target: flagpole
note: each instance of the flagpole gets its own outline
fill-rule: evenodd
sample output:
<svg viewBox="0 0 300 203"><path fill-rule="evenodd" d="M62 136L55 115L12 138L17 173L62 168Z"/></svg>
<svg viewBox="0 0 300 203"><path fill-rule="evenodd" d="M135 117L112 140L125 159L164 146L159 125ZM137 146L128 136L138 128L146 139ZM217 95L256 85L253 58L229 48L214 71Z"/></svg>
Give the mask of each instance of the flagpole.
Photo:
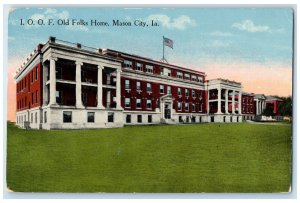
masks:
<svg viewBox="0 0 300 203"><path fill-rule="evenodd" d="M164 35L163 38L163 56L162 61L164 62L165 61L164 52Z"/></svg>

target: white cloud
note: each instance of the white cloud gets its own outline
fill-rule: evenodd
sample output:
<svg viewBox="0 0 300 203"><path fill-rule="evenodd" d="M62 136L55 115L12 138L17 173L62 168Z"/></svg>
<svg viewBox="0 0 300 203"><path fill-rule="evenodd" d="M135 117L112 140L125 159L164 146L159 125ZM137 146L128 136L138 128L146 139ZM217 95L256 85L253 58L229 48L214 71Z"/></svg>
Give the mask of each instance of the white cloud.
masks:
<svg viewBox="0 0 300 203"><path fill-rule="evenodd" d="M227 32L215 31L213 32L211 32L210 35L215 36L227 37L232 36L232 33Z"/></svg>
<svg viewBox="0 0 300 203"><path fill-rule="evenodd" d="M237 29L245 31L254 33L255 32L271 32L271 28L269 26L265 25L256 25L252 22L254 21L249 20L245 20L240 23L236 23L238 22L232 24L232 27L237 28Z"/></svg>
<svg viewBox="0 0 300 203"><path fill-rule="evenodd" d="M156 15L151 15L146 18L147 21L151 21L152 20L157 21L161 24L160 25L168 29L176 29L183 30L190 26L195 26L196 24L195 20L194 20L189 17L190 16L182 15L176 18L173 18L173 19L166 15L162 14L154 14Z"/></svg>
<svg viewBox="0 0 300 203"><path fill-rule="evenodd" d="M65 19L69 18L69 14L68 11L64 10L60 12L59 12L55 9L51 8L47 8L43 13L39 13L33 14L30 18L34 20L43 19L43 20L48 19Z"/></svg>
<svg viewBox="0 0 300 203"><path fill-rule="evenodd" d="M71 25L67 26L66 29L73 31L84 31L85 32L89 31L89 30L87 26L79 25L74 26L76 25L73 26Z"/></svg>

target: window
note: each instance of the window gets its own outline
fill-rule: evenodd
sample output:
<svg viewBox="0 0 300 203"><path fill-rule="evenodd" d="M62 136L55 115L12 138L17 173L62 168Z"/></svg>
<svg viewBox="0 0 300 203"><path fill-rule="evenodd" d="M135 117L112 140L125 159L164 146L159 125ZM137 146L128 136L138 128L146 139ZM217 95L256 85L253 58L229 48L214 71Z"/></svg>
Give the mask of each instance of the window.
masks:
<svg viewBox="0 0 300 203"><path fill-rule="evenodd" d="M140 63L136 63L136 70L141 71L143 71L142 66L142 64Z"/></svg>
<svg viewBox="0 0 300 203"><path fill-rule="evenodd" d="M31 123L33 123L33 113L31 113Z"/></svg>
<svg viewBox="0 0 300 203"><path fill-rule="evenodd" d="M132 68L132 61L124 60L123 66L126 68Z"/></svg>
<svg viewBox="0 0 300 203"><path fill-rule="evenodd" d="M36 91L36 103L38 103L38 91Z"/></svg>
<svg viewBox="0 0 300 203"><path fill-rule="evenodd" d="M90 123L94 123L95 121L95 112L87 112L87 122Z"/></svg>
<svg viewBox="0 0 300 203"><path fill-rule="evenodd" d="M152 123L152 115L148 115L148 123Z"/></svg>
<svg viewBox="0 0 300 203"><path fill-rule="evenodd" d="M199 119L199 123L203 122L202 121L202 117L200 115Z"/></svg>
<svg viewBox="0 0 300 203"><path fill-rule="evenodd" d="M66 123L71 123L72 121L72 112L70 111L64 111L63 114L63 122Z"/></svg>
<svg viewBox="0 0 300 203"><path fill-rule="evenodd" d="M178 106L177 107L178 111L181 111L182 109L182 102L178 102Z"/></svg>
<svg viewBox="0 0 300 203"><path fill-rule="evenodd" d="M160 85L160 93L163 94L164 92L164 85Z"/></svg>
<svg viewBox="0 0 300 203"><path fill-rule="evenodd" d="M56 102L57 104L61 104L62 102L62 91L56 91Z"/></svg>
<svg viewBox="0 0 300 203"><path fill-rule="evenodd" d="M197 77L194 75L191 76L192 81L197 81Z"/></svg>
<svg viewBox="0 0 300 203"><path fill-rule="evenodd" d="M185 103L185 111L189 111L189 103Z"/></svg>
<svg viewBox="0 0 300 203"><path fill-rule="evenodd" d="M131 103L130 98L125 98L125 108L130 108L131 107Z"/></svg>
<svg viewBox="0 0 300 203"><path fill-rule="evenodd" d="M36 80L38 80L38 68L36 68Z"/></svg>
<svg viewBox="0 0 300 203"><path fill-rule="evenodd" d="M195 109L195 105L196 104L192 103L192 110L194 113Z"/></svg>
<svg viewBox="0 0 300 203"><path fill-rule="evenodd" d="M151 73L153 73L153 66L149 65L146 65L146 72Z"/></svg>
<svg viewBox="0 0 300 203"><path fill-rule="evenodd" d="M34 80L34 72L32 72L32 81L31 81L33 84ZM25 88L26 86L26 79L25 81Z"/></svg>
<svg viewBox="0 0 300 203"><path fill-rule="evenodd" d="M141 83L142 82L138 81L136 83L136 88L137 90L141 90Z"/></svg>
<svg viewBox="0 0 300 203"><path fill-rule="evenodd" d="M114 122L114 113L112 112L108 112L108 122Z"/></svg>
<svg viewBox="0 0 300 203"><path fill-rule="evenodd" d="M167 86L167 94L171 94L171 86Z"/></svg>
<svg viewBox="0 0 300 203"><path fill-rule="evenodd" d="M184 79L189 80L190 80L190 74L186 74L188 73L184 74Z"/></svg>
<svg viewBox="0 0 300 203"><path fill-rule="evenodd" d="M182 116L179 116L179 122L182 123L183 121Z"/></svg>
<svg viewBox="0 0 300 203"><path fill-rule="evenodd" d="M198 81L198 82L202 82L203 80L204 79L200 76L197 77Z"/></svg>
<svg viewBox="0 0 300 203"><path fill-rule="evenodd" d="M192 96L194 99L195 95L195 90L192 90Z"/></svg>
<svg viewBox="0 0 300 203"><path fill-rule="evenodd" d="M194 116L191 117L191 122L194 123L196 122L196 117Z"/></svg>
<svg viewBox="0 0 300 203"><path fill-rule="evenodd" d="M137 121L138 123L142 123L142 115L137 115Z"/></svg>
<svg viewBox="0 0 300 203"><path fill-rule="evenodd" d="M178 88L178 95L181 95L181 88Z"/></svg>
<svg viewBox="0 0 300 203"><path fill-rule="evenodd" d="M33 105L34 102L34 93L31 93L31 98L32 96L31 101Z"/></svg>
<svg viewBox="0 0 300 203"><path fill-rule="evenodd" d="M136 100L136 108L141 108L141 100L142 99L138 98Z"/></svg>
<svg viewBox="0 0 300 203"><path fill-rule="evenodd" d="M147 99L147 101L146 105L147 109L151 109L152 107L152 101L149 99Z"/></svg>
<svg viewBox="0 0 300 203"><path fill-rule="evenodd" d="M182 79L183 77L183 73L181 72L177 72L176 75L176 77Z"/></svg>
<svg viewBox="0 0 300 203"><path fill-rule="evenodd" d="M126 117L126 123L131 123L131 115L127 114Z"/></svg>
<svg viewBox="0 0 300 203"><path fill-rule="evenodd" d="M202 103L200 103L199 106L199 112L202 112Z"/></svg>
<svg viewBox="0 0 300 203"><path fill-rule="evenodd" d="M130 80L125 80L125 89L130 89Z"/></svg>
<svg viewBox="0 0 300 203"><path fill-rule="evenodd" d="M152 91L152 87L151 83L147 83L147 92L151 92Z"/></svg>
<svg viewBox="0 0 300 203"><path fill-rule="evenodd" d="M38 116L37 115L37 111L35 114L35 123L37 123Z"/></svg>
<svg viewBox="0 0 300 203"><path fill-rule="evenodd" d="M185 95L186 97L189 96L189 90L187 89L185 89Z"/></svg>
<svg viewBox="0 0 300 203"><path fill-rule="evenodd" d="M47 111L45 111L44 114L44 123L47 123Z"/></svg>

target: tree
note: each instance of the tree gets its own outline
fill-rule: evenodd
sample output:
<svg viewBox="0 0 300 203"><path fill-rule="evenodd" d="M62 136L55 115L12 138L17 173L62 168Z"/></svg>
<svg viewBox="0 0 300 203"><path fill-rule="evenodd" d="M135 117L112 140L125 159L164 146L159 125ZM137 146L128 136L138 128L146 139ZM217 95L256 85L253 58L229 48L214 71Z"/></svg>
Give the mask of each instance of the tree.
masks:
<svg viewBox="0 0 300 203"><path fill-rule="evenodd" d="M283 100L281 104L279 106L278 111L281 116L290 116L291 118L292 114L292 97L290 96L286 97L282 97L281 99Z"/></svg>
<svg viewBox="0 0 300 203"><path fill-rule="evenodd" d="M269 116L274 116L274 111L273 113L274 109L272 105L267 105L263 112L262 111L262 115Z"/></svg>

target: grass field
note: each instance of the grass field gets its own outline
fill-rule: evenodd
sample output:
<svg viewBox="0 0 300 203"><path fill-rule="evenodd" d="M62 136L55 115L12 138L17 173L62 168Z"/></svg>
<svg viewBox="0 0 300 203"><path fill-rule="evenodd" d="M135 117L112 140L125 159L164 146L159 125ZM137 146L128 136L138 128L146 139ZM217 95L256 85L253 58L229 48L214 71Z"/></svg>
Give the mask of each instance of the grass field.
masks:
<svg viewBox="0 0 300 203"><path fill-rule="evenodd" d="M176 125L160 126L134 126L117 129L83 130L56 130L50 131L22 130L10 124L8 125L7 148L7 182L8 188L14 191L31 192L283 192L289 190L291 179L291 126L256 125L245 123L233 124Z"/></svg>

